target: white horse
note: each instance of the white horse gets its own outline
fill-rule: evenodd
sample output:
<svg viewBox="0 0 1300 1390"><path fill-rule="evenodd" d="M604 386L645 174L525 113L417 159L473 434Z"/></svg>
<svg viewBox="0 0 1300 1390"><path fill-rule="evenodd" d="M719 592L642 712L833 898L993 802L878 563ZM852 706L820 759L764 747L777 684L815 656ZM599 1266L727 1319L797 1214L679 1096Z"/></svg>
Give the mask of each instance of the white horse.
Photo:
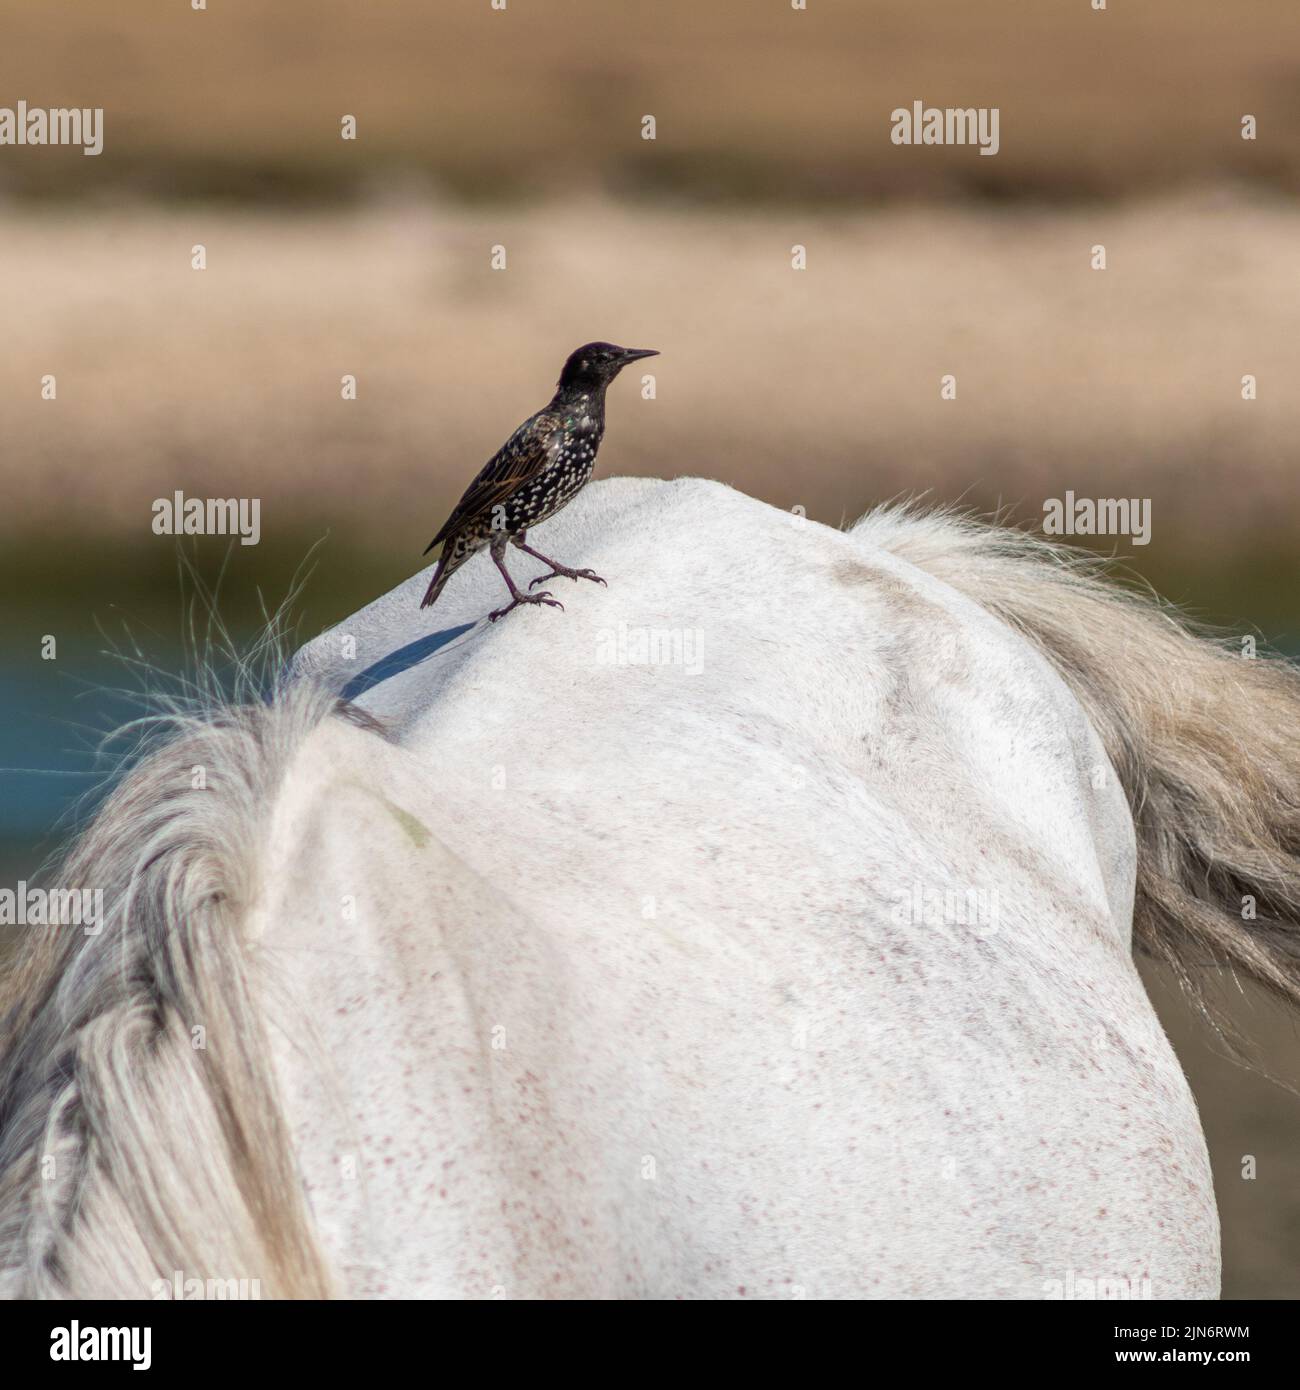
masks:
<svg viewBox="0 0 1300 1390"><path fill-rule="evenodd" d="M1203 962L1221 961L1297 999L1293 939L1300 914L1300 682L1286 665L1236 658L1041 540L947 516L881 510L846 533L800 520L711 482L614 480L593 485L544 528L547 547L609 579L563 590L566 611L524 609L488 626L500 579L485 557L464 567L431 617L418 608L426 571L307 646L273 700L183 718L176 738L129 772L62 870L60 884L105 890L104 930L35 929L0 991L0 1271L16 1295L150 1296L192 1281L258 1280L263 1296L686 1297L1208 1297L1219 1291L1218 1226L1206 1149L1189 1089L1132 965L1132 935L1195 985Z"/></svg>

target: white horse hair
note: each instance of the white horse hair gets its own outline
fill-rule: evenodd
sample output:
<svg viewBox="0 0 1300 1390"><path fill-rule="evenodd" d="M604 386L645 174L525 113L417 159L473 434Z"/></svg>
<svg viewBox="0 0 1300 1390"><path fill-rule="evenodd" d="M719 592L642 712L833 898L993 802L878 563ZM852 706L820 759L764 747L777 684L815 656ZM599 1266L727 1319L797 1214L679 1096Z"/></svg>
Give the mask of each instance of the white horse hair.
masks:
<svg viewBox="0 0 1300 1390"><path fill-rule="evenodd" d="M1240 658L1062 546L950 514L882 508L845 533L797 520L712 482L615 480L594 484L545 528L551 548L598 568L611 585L566 588L566 612L523 610L416 660L430 619L417 608L422 574L304 649L272 699L192 710L169 741L129 770L52 880L105 891L103 930L31 929L0 983L0 1290L17 1297L148 1297L161 1280L259 1278L263 1296L1048 1296L1081 1279L1177 1298L1218 1293L1218 1229L1206 1151L1190 1093L1132 966L1130 932L1199 995L1207 964L1221 963L1300 1003L1300 679L1283 661ZM475 623L496 598L487 564L466 566L434 617ZM645 664L627 644L649 631L700 637L697 662ZM925 906L971 894L997 911L974 921Z"/></svg>

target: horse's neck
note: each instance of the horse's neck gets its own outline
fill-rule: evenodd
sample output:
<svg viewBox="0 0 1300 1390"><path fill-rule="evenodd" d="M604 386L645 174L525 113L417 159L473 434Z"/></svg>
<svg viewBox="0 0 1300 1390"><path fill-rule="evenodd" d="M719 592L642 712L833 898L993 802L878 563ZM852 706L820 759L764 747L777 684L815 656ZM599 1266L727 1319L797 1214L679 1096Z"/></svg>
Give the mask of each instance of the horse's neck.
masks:
<svg viewBox="0 0 1300 1390"><path fill-rule="evenodd" d="M467 871L423 820L426 788L414 786L403 755L369 734L331 723L318 731L278 809L271 853L278 877L264 919L272 970L287 992L270 1009L281 1024L276 1064L289 1105L309 1196L336 1261L353 1293L409 1296L441 1290L474 1289L483 1297L518 1261L500 1211L510 1188L501 1125L512 1126L527 1097L499 1094L499 1051L519 1042L552 990L532 958L540 948L509 903Z"/></svg>

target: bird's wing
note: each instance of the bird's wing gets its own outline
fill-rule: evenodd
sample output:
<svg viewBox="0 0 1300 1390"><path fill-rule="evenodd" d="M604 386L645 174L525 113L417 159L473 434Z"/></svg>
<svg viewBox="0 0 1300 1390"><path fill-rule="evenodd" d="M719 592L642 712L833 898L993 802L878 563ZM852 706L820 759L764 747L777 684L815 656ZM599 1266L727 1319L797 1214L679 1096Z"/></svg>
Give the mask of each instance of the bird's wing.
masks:
<svg viewBox="0 0 1300 1390"><path fill-rule="evenodd" d="M542 411L523 423L481 470L424 552L426 553L462 529L491 514L494 507L502 503L520 487L542 472L560 441L561 418L553 412Z"/></svg>

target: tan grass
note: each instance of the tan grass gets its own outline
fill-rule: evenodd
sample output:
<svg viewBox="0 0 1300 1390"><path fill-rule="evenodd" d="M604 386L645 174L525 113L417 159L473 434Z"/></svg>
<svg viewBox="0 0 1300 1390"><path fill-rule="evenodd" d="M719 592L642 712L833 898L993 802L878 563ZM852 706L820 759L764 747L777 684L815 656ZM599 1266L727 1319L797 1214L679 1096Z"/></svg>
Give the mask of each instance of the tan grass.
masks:
<svg viewBox="0 0 1300 1390"><path fill-rule="evenodd" d="M350 212L289 216L201 209L12 213L3 223L0 450L1 529L117 530L147 539L151 500L181 488L194 495L261 496L267 538L293 523L342 525L418 552L466 481L520 419L545 401L565 352L593 336L656 347L657 400L642 400L636 378L615 384L601 472L718 475L774 502L835 522L901 490L934 488L940 497L1019 503L1026 517L1069 487L1081 495L1152 497L1156 538L1181 532L1206 549L1247 545L1253 528L1291 524L1296 498L1294 441L1300 431L1300 347L1284 285L1294 278L1300 211L1209 192L1145 205L1019 214L911 209L856 215L652 213L602 201L485 213L408 199ZM1107 245L1110 269L1088 269L1092 244ZM957 375L958 400L939 400L940 375ZM340 400L342 374L358 375L359 400ZM1241 401L1240 377L1258 376L1260 400ZM210 268L190 270L190 247L206 244ZM808 270L789 268L793 243L808 246ZM40 400L42 374L57 376L58 401ZM507 246L508 270L489 269L492 244Z"/></svg>

